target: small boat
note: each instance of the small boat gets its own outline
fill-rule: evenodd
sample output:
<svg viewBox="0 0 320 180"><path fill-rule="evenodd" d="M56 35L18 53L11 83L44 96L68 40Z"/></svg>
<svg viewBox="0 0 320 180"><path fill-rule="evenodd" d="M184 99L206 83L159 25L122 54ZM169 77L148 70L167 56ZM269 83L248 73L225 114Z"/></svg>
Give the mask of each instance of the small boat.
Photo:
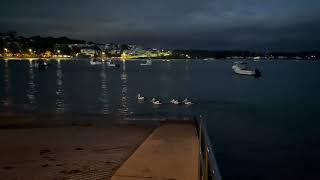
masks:
<svg viewBox="0 0 320 180"><path fill-rule="evenodd" d="M243 75L247 75L252 76L259 77L261 76L261 72L257 69L251 70L247 69L246 64L248 63L240 62L234 62L233 66L232 67L233 71L237 74Z"/></svg>
<svg viewBox="0 0 320 180"><path fill-rule="evenodd" d="M137 98L139 101L143 101L145 98L146 97L141 96L140 92L137 96Z"/></svg>
<svg viewBox="0 0 320 180"><path fill-rule="evenodd" d="M257 62L261 61L262 57L258 56L254 57L253 56L253 61L256 62Z"/></svg>
<svg viewBox="0 0 320 180"><path fill-rule="evenodd" d="M186 99L181 102L186 105L189 105L194 104L186 98Z"/></svg>
<svg viewBox="0 0 320 180"><path fill-rule="evenodd" d="M177 100L173 99L169 102L176 105L177 105L181 103Z"/></svg>
<svg viewBox="0 0 320 180"><path fill-rule="evenodd" d="M48 65L44 60L40 59L36 61L35 68L36 66L39 70L43 70L47 68L48 66Z"/></svg>
<svg viewBox="0 0 320 180"><path fill-rule="evenodd" d="M116 64L112 61L111 60L106 62L108 67L120 67L120 66Z"/></svg>
<svg viewBox="0 0 320 180"><path fill-rule="evenodd" d="M150 60L148 60L144 63L139 64L142 66L148 66L152 65L152 61Z"/></svg>
<svg viewBox="0 0 320 180"><path fill-rule="evenodd" d="M90 59L90 64L93 65L101 65L102 63L102 62L96 59L92 59L91 61Z"/></svg>
<svg viewBox="0 0 320 180"><path fill-rule="evenodd" d="M211 57L209 58L202 59L205 61L211 60L215 60L217 59Z"/></svg>
<svg viewBox="0 0 320 180"><path fill-rule="evenodd" d="M154 97L151 101L151 103L153 103L155 105L161 105L162 104L158 99L157 101Z"/></svg>

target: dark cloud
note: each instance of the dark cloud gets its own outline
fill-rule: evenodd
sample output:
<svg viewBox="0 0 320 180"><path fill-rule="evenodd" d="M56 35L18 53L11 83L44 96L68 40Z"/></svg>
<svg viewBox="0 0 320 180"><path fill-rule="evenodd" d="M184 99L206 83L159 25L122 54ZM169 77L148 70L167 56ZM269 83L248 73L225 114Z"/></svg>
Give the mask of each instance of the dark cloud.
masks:
<svg viewBox="0 0 320 180"><path fill-rule="evenodd" d="M163 0L159 1L141 0L90 0L72 0L62 1L32 0L28 1L22 0L5 0L0 7L0 31L15 30L24 35L43 35L60 36L65 35L77 38L102 42L120 42L135 43L150 46L174 48L217 49L289 50L314 50L319 49L320 38L317 34L320 29L320 17L319 13L320 7L320 2L316 0L271 0L267 1L245 0L240 1L236 0Z"/></svg>

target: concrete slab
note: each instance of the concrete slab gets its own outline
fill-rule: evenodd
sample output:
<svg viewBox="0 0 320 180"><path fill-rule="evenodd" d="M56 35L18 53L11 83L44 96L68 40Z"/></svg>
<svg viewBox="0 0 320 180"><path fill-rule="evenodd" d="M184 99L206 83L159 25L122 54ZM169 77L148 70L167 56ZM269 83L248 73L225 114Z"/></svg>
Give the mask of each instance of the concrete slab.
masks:
<svg viewBox="0 0 320 180"><path fill-rule="evenodd" d="M166 123L154 130L154 131L134 153L115 173L111 180L135 180L146 179L169 180L199 180L199 142L195 126L190 123Z"/></svg>

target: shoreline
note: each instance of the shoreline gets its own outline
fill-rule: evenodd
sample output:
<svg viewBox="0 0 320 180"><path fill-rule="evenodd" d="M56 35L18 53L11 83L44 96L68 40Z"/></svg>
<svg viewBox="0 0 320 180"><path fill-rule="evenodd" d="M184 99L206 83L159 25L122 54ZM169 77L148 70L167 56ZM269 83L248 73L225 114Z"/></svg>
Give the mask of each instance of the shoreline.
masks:
<svg viewBox="0 0 320 180"><path fill-rule="evenodd" d="M88 60L91 58L73 57L66 58L58 57L46 58L36 57L30 58L24 57L26 58L18 57L0 57L0 60L14 60L21 61L19 60L25 61L29 60L30 61L41 59L46 60ZM150 60L160 60L158 61L165 60L174 60L172 61L179 60L187 60L185 59L180 59L162 58L150 58ZM144 61L149 59L147 58L143 58L139 59L127 59L124 61ZM119 58L115 57L96 57L99 59L110 59L115 60ZM121 59L118 60L122 61ZM188 59L191 60L193 59Z"/></svg>
<svg viewBox="0 0 320 180"><path fill-rule="evenodd" d="M66 58L57 58L59 57L55 58L41 58L37 57L29 58L24 57L26 58L16 57L0 57L0 60L9 60L24 61L32 61L41 59L44 60L74 60L74 57Z"/></svg>

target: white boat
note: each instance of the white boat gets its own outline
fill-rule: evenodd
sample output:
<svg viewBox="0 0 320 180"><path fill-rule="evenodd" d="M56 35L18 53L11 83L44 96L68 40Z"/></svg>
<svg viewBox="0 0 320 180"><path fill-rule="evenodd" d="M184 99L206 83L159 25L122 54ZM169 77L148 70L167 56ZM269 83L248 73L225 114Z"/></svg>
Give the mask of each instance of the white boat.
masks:
<svg viewBox="0 0 320 180"><path fill-rule="evenodd" d="M169 102L176 105L177 105L181 103L177 100L173 99Z"/></svg>
<svg viewBox="0 0 320 180"><path fill-rule="evenodd" d="M145 98L146 97L141 96L140 92L137 96L137 98L139 101L143 101Z"/></svg>
<svg viewBox="0 0 320 180"><path fill-rule="evenodd" d="M152 61L150 60L148 60L144 63L139 64L142 66L148 66L152 65Z"/></svg>
<svg viewBox="0 0 320 180"><path fill-rule="evenodd" d="M154 97L151 101L151 103L153 103L155 105L161 105L162 104L158 99L157 101Z"/></svg>
<svg viewBox="0 0 320 180"><path fill-rule="evenodd" d="M90 64L93 65L101 65L102 63L103 62L96 60L98 59L92 59L91 61L90 59Z"/></svg>
<svg viewBox="0 0 320 180"><path fill-rule="evenodd" d="M246 64L247 63L241 62L234 62L233 66L232 67L233 71L237 74L244 75L254 76L258 77L261 76L261 72L258 69L252 70L247 69Z"/></svg>
<svg viewBox="0 0 320 180"><path fill-rule="evenodd" d="M116 67L116 64L115 63L111 61L107 61L106 63L108 67Z"/></svg>

